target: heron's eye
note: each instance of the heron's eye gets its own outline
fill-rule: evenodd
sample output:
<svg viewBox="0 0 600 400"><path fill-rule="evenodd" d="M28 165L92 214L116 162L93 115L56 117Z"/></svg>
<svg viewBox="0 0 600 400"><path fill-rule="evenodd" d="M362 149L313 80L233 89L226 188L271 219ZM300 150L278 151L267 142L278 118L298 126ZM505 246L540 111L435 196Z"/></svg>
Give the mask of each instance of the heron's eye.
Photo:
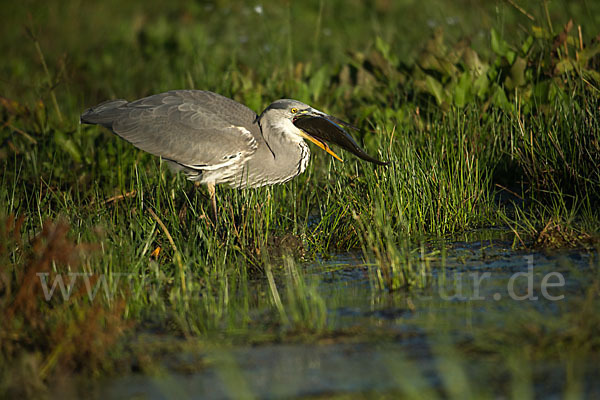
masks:
<svg viewBox="0 0 600 400"><path fill-rule="evenodd" d="M291 113L294 114L296 114L298 111L298 109L294 107L294 108L291 109Z"/></svg>

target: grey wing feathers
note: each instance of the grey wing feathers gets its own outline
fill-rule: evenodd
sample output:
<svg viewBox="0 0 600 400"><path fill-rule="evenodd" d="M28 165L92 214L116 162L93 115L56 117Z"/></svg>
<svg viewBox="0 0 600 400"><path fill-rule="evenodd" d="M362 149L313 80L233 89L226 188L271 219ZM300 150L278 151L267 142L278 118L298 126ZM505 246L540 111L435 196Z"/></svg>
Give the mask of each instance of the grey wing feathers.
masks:
<svg viewBox="0 0 600 400"><path fill-rule="evenodd" d="M177 90L147 97L130 103L124 100L116 100L105 102L86 111L81 117L81 122L105 126L124 139L141 149L150 153L173 161L186 167L197 168L216 166L234 158L244 158L256 151L257 141L262 138L256 121L257 115L247 107L230 99L211 92L192 90Z"/></svg>

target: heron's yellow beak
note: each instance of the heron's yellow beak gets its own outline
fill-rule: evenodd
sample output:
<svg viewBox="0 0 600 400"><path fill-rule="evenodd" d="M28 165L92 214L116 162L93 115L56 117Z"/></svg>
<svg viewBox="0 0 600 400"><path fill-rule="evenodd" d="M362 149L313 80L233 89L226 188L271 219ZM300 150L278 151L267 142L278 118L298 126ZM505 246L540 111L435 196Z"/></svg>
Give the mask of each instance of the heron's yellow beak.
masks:
<svg viewBox="0 0 600 400"><path fill-rule="evenodd" d="M302 130L300 130L301 134L302 137L310 141L315 144L322 149L341 162L343 162L343 161L338 155L333 152L327 144L316 139L308 134Z"/></svg>

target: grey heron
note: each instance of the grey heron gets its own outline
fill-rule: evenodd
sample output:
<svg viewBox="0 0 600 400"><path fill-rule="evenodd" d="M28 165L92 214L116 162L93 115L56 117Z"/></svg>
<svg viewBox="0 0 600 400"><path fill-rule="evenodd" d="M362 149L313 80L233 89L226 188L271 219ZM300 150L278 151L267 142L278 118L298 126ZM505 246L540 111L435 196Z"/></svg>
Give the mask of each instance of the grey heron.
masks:
<svg viewBox="0 0 600 400"><path fill-rule="evenodd" d="M235 188L249 188L284 183L305 171L311 152L304 138L315 144L337 159L342 160L330 148L326 142L334 143L367 161L380 165L388 164L366 154L342 127L355 128L348 123L313 108L299 101L287 99L276 100L259 115L244 105L213 92L197 90L174 90L130 102L121 99L107 101L85 111L80 118L81 123L102 125L140 149L165 159L175 171L183 171L189 180L207 185L216 219L215 184L226 184Z"/></svg>

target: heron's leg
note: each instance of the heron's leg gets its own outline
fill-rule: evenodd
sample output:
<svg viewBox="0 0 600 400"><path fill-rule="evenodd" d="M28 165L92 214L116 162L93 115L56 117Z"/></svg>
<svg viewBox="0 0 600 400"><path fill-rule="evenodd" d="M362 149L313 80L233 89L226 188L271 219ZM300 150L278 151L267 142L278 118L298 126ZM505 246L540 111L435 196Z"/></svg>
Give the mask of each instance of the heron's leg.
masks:
<svg viewBox="0 0 600 400"><path fill-rule="evenodd" d="M207 182L207 187L210 197L212 205L215 226L216 226L218 221L218 217L216 199L216 190L215 183L213 182L209 182L208 184Z"/></svg>

